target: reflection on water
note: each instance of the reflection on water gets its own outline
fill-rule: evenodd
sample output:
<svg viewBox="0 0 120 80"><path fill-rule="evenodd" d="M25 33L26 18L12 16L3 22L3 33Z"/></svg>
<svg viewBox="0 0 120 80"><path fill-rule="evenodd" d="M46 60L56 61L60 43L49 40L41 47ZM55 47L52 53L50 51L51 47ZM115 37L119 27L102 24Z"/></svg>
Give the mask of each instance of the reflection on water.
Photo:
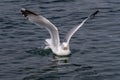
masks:
<svg viewBox="0 0 120 80"><path fill-rule="evenodd" d="M57 63L55 64L60 65L68 64L69 62L68 61L69 57L67 56L61 56L63 57L59 56L53 55L53 61L52 59L53 63Z"/></svg>
<svg viewBox="0 0 120 80"><path fill-rule="evenodd" d="M54 56L51 60L51 64L50 64L46 66L42 69L38 70L31 74L30 72L31 75L30 75L22 79L25 80L29 80L34 79L34 80L49 79L56 80L60 80L60 74L64 74L69 72L67 70L69 65L68 61L68 57L61 57L52 55Z"/></svg>
<svg viewBox="0 0 120 80"><path fill-rule="evenodd" d="M77 72L78 73L79 72L83 72L89 75L89 74L93 73L91 74L97 74L94 72L89 71L93 69L92 68L91 66L83 66L79 64L75 64L69 63L69 56L64 57L62 56L63 57L58 56L54 56L51 60L51 64L46 65L48 66L43 66L45 67L41 69L37 69L35 72L29 74L31 75L28 76L23 78L23 80L34 80L32 79L37 80L45 80L43 79L48 80L52 80L50 79L55 80L59 80L62 78L59 78L63 76L67 78L68 77L70 77L69 73L70 74L73 73L72 75ZM79 75L75 75L76 77ZM69 76L67 76L68 74Z"/></svg>

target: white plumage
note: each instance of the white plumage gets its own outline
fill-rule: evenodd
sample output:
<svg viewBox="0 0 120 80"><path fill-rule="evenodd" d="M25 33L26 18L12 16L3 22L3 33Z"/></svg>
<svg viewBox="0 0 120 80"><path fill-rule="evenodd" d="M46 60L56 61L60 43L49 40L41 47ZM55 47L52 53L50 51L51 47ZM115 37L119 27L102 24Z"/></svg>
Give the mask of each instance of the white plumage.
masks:
<svg viewBox="0 0 120 80"><path fill-rule="evenodd" d="M39 26L41 26L45 28L49 31L51 38L49 39L45 39L46 43L46 45L45 49L46 49L50 48L53 52L55 54L59 56L65 56L70 54L69 43L71 38L76 31L81 27L82 27L85 22L90 18L95 16L99 11L98 10L93 13L94 14L89 15L86 19L82 21L82 23L77 26L72 28L66 35L65 38L65 42L60 43L59 34L57 27L50 22L49 20L44 17L33 12L23 8L22 7L21 11L24 16L28 18L29 21Z"/></svg>

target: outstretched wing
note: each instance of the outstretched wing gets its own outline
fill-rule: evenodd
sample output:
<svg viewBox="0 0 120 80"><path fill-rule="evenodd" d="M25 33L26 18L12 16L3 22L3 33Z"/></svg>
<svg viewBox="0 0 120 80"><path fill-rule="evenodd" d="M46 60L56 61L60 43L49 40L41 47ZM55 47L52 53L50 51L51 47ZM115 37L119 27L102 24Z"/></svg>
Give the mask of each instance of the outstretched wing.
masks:
<svg viewBox="0 0 120 80"><path fill-rule="evenodd" d="M72 28L66 35L65 38L66 41L64 41L68 43L66 44L69 44L69 42L74 33L81 27L82 27L85 22L90 18L93 18L99 11L98 10L88 16L85 20L81 21L83 22L77 26Z"/></svg>
<svg viewBox="0 0 120 80"><path fill-rule="evenodd" d="M49 20L44 17L33 12L25 9L23 8L22 7L21 11L24 16L28 18L29 21L39 26L43 26L45 28L49 31L52 41L53 46L58 47L60 43L58 29L57 30L56 26L53 25Z"/></svg>

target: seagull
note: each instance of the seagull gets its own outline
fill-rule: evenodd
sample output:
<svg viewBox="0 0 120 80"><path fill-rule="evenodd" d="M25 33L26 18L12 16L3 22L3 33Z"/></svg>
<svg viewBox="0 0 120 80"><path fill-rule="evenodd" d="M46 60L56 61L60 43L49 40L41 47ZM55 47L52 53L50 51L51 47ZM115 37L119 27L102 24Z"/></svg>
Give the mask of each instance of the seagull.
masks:
<svg viewBox="0 0 120 80"><path fill-rule="evenodd" d="M58 56L65 56L69 55L71 51L70 50L69 46L70 40L71 38L78 29L83 26L84 23L89 19L93 18L99 11L100 10L97 10L91 14L86 18L77 26L73 27L70 31L69 30L65 37L65 41L61 43L60 44L59 32L57 27L53 24L46 18L41 15L39 15L35 13L32 11L28 10L24 8L21 8L21 12L23 16L27 18L28 20L36 25L47 29L49 33L51 38L47 39L45 39L45 45L46 43L45 49L51 49L54 54Z"/></svg>

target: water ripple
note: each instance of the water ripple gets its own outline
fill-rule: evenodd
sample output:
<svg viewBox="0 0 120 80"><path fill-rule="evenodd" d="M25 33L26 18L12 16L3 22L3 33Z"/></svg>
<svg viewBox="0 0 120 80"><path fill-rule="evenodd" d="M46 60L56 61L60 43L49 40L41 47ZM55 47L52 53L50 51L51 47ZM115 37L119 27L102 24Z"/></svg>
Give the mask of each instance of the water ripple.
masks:
<svg viewBox="0 0 120 80"><path fill-rule="evenodd" d="M32 0L23 1L15 0L1 0L0 3L0 79L3 80L97 80L120 80L120 67L119 69L120 63L120 53L119 55L120 49L120 29L119 24L120 4L119 6L120 1L116 0L79 0L40 0L42 1ZM51 50L43 50L44 44L44 39L50 37L46 30L42 29L39 27L34 25L29 22L21 15L20 10L21 7L24 7L39 13L47 18L56 25L59 29L61 38L64 38L64 36L73 26L77 25L90 13L95 10L100 10L100 12L95 18L88 21L82 28L78 30L72 38L70 44L71 51L71 55L67 57L58 57L54 56Z"/></svg>

